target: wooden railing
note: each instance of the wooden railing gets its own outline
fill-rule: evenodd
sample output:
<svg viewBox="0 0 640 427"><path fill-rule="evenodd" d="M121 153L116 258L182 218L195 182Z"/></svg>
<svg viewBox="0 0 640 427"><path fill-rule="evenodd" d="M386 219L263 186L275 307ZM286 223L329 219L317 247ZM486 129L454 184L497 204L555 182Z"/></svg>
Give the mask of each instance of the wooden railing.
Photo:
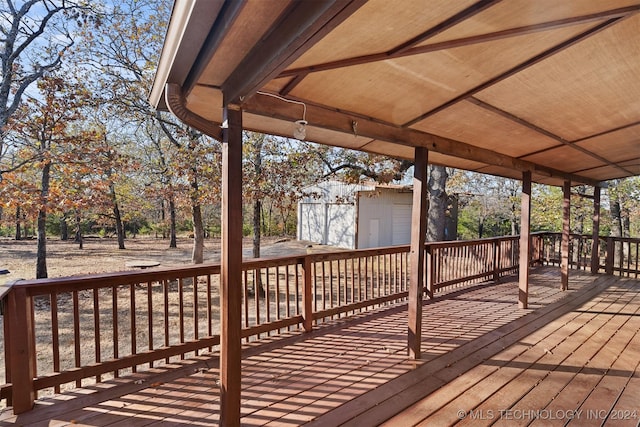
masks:
<svg viewBox="0 0 640 427"><path fill-rule="evenodd" d="M219 318L219 264L39 280L25 280L15 283L2 297L4 330L5 380L0 386L0 396L18 412L29 410L38 394L45 394L102 381L214 351L220 343ZM293 329L309 330L325 321L405 300L408 294L409 246L250 260L243 262L242 289L242 337L247 341ZM439 242L426 245L425 289L429 295L455 287L495 280L518 269L518 236L462 242Z"/></svg>
<svg viewBox="0 0 640 427"><path fill-rule="evenodd" d="M636 278L640 277L640 238L600 237L598 242L597 267L597 272ZM593 253L592 254L593 236L587 235L570 234L569 243L569 254L568 259L570 268L582 270L590 270L592 265ZM562 233L533 233L534 247L539 248L539 257L545 265L560 265L561 259L561 251Z"/></svg>
<svg viewBox="0 0 640 427"><path fill-rule="evenodd" d="M428 290L433 292L455 286L464 286L489 280L497 281L500 277L517 272L519 261L519 236L504 237L465 241L456 241L431 243L427 245L427 264L430 271L426 281Z"/></svg>

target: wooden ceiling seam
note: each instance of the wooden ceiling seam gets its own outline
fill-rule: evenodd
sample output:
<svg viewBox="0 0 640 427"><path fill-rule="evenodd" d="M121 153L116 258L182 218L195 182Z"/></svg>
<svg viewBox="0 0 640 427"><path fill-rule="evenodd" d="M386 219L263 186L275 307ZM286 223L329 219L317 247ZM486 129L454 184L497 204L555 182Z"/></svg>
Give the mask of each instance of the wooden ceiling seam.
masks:
<svg viewBox="0 0 640 427"><path fill-rule="evenodd" d="M278 78L290 77L351 66L415 55L453 48L461 47L544 31L609 19L620 18L629 16L640 11L640 5L635 5L577 17L563 19L536 24L479 35L435 43L428 45L414 47L393 53L394 49L388 51L344 59L287 70L279 74Z"/></svg>
<svg viewBox="0 0 640 427"><path fill-rule="evenodd" d="M628 166L640 166L640 157L635 157L637 158L633 158L622 161L619 163L625 163L627 167ZM598 169L605 167L609 167L608 165L606 166L600 166L592 167L574 171L573 173L582 173L586 171L590 171ZM627 164L630 162L634 162L636 161L639 163ZM632 172L631 176L635 175Z"/></svg>
<svg viewBox="0 0 640 427"><path fill-rule="evenodd" d="M467 99L475 94L492 86L564 50L608 28L626 18L627 17L615 18L606 21L546 50L500 74L438 106L403 124L402 127L409 127L461 101Z"/></svg>
<svg viewBox="0 0 640 427"><path fill-rule="evenodd" d="M460 23L465 21L470 18L502 1L503 0L480 0L463 10L446 19L433 27L392 49L388 51L390 57L401 54L421 43Z"/></svg>
<svg viewBox="0 0 640 427"><path fill-rule="evenodd" d="M626 173L632 174L631 172L611 161L601 156L571 142L551 132L510 113L471 96L468 101L478 106L501 116L502 117L526 127L535 132L553 139L560 143L563 146L570 147L597 160L606 164L617 168ZM532 155L532 153L516 157L520 159ZM540 152L548 151L551 148L546 148L548 149L540 150Z"/></svg>
<svg viewBox="0 0 640 427"><path fill-rule="evenodd" d="M222 85L223 91L226 101L232 103L240 101L244 98L252 95L259 90L269 81L277 76L287 66L293 62L310 47L325 36L362 6L367 0L327 0L311 2L292 2L290 6L274 24L268 34L260 40L238 65Z"/></svg>
<svg viewBox="0 0 640 427"><path fill-rule="evenodd" d="M612 129L601 132L571 141L569 142L572 144L576 144L587 141L594 138L600 137L617 132L622 130L640 125L640 122L634 122L629 124L625 125ZM517 157L520 158L539 154L559 148L563 146L563 144L559 144L553 146L544 148L536 151L519 156Z"/></svg>
<svg viewBox="0 0 640 427"><path fill-rule="evenodd" d="M640 125L640 120L632 123L620 126L613 129L608 130L591 135L571 141L573 144L582 142L609 134L617 132L622 130Z"/></svg>

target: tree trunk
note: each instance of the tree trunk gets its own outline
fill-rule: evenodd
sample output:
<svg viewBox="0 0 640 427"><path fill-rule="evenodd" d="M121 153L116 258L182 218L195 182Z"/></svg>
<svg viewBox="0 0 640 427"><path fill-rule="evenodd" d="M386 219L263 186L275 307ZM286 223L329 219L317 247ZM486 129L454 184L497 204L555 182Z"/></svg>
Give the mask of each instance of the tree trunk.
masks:
<svg viewBox="0 0 640 427"><path fill-rule="evenodd" d="M261 230L261 201L257 199L254 201L253 212L253 258L260 258Z"/></svg>
<svg viewBox="0 0 640 427"><path fill-rule="evenodd" d="M192 178L190 186L191 186L191 194L192 214L193 226L194 242L192 256L192 262L195 264L201 264L204 260L204 230L201 207L198 196L199 194L199 185L196 176L197 170L192 170L194 178Z"/></svg>
<svg viewBox="0 0 640 427"><path fill-rule="evenodd" d="M36 278L48 278L46 255L46 213L50 179L51 163L47 162L43 167L41 185L41 205L38 213L37 228L37 249L36 272Z"/></svg>
<svg viewBox="0 0 640 427"><path fill-rule="evenodd" d="M83 239L81 227L81 218L79 210L76 210L76 218L75 216L76 224L75 239L75 243L78 243L79 247L79 249L83 249Z"/></svg>
<svg viewBox="0 0 640 427"><path fill-rule="evenodd" d="M20 240L22 239L21 222L21 210L20 206L16 206L16 214L15 218L16 222L15 236L15 240L19 241Z"/></svg>
<svg viewBox="0 0 640 427"><path fill-rule="evenodd" d="M446 214L447 205L446 182L448 177L445 166L429 165L429 176L427 189L429 194L428 219L427 226L427 241L443 241L445 232Z"/></svg>
<svg viewBox="0 0 640 427"><path fill-rule="evenodd" d="M204 260L204 231L202 218L201 207L196 201L193 201L192 213L193 219L194 243L192 255L192 262L195 264L202 264Z"/></svg>
<svg viewBox="0 0 640 427"><path fill-rule="evenodd" d="M612 220L611 237L624 237L625 230L624 223L622 205L619 198L618 191L614 191L612 195L611 205L610 209ZM616 243L615 249L618 254L618 259L623 260L627 251L625 245L621 243Z"/></svg>
<svg viewBox="0 0 640 427"><path fill-rule="evenodd" d="M61 217L60 222L60 234L61 240L66 241L69 239L68 232L67 215L65 214Z"/></svg>
<svg viewBox="0 0 640 427"><path fill-rule="evenodd" d="M125 235L124 228L115 190L114 184L112 182L110 185L110 194L113 206L113 211L115 222L118 245L118 249L125 249Z"/></svg>
<svg viewBox="0 0 640 427"><path fill-rule="evenodd" d="M37 250L36 273L36 278L39 279L48 277L46 256L46 208L42 207L38 212L37 229Z"/></svg>
<svg viewBox="0 0 640 427"><path fill-rule="evenodd" d="M174 200L172 195L169 200L170 227L169 233L170 237L170 241L169 248L177 248L176 227L176 209Z"/></svg>

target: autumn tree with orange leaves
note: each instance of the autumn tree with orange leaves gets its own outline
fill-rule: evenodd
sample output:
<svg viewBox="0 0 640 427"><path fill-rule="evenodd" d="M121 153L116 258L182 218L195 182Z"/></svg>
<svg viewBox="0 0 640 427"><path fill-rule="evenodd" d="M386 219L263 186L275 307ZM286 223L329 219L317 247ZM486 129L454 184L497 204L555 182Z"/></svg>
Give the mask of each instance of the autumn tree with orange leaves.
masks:
<svg viewBox="0 0 640 427"><path fill-rule="evenodd" d="M5 199L26 206L37 212L37 243L36 278L47 278L46 243L46 223L47 215L52 212L63 212L73 207L77 200L67 190L70 184L71 169L84 166L91 160L85 157L83 147L90 147L94 134L83 129L80 123L83 118L83 109L89 105L90 97L81 85L56 76L46 76L37 83L39 94L29 97L21 108L19 119L12 122L18 149L17 155L22 165L14 171L6 174L0 184L0 189Z"/></svg>

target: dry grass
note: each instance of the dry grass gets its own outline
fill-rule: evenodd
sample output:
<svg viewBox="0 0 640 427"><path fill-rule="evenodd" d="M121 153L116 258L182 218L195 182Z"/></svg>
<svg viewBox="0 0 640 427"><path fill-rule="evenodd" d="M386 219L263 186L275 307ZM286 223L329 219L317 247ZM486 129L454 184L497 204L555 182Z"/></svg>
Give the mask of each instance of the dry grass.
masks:
<svg viewBox="0 0 640 427"><path fill-rule="evenodd" d="M178 239L178 248L168 249L169 239L140 238L136 239L127 239L125 243L126 249L119 250L115 239L85 239L84 248L79 250L77 243L52 240L47 241L47 259L49 278L127 270L126 263L133 260L148 259L160 262L162 267L181 266L191 263L192 239L186 238ZM36 255L36 240L17 241L5 239L0 241L0 269L8 269L11 273L0 277L0 284L21 278L26 279L35 278ZM274 238L264 238L261 251L261 256L273 256L303 254L308 253L307 242ZM220 255L220 239L206 239L205 244L205 262L218 262ZM248 258L252 256L250 239L244 239L244 256ZM326 251L332 248L320 245L313 245L312 251Z"/></svg>

